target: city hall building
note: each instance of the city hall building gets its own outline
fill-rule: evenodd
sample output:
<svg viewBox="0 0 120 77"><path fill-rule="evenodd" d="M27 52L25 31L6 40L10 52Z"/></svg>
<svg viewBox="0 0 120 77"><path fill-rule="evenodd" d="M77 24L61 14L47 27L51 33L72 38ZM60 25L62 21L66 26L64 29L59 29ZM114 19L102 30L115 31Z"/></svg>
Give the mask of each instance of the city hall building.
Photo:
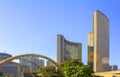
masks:
<svg viewBox="0 0 120 77"><path fill-rule="evenodd" d="M82 60L82 44L80 43L71 42L65 39L63 35L58 34L57 37L57 62L60 63L73 59L78 61L81 62Z"/></svg>
<svg viewBox="0 0 120 77"><path fill-rule="evenodd" d="M109 20L103 13L98 10L94 12L93 17L93 32L90 32L88 35L88 65L89 65L93 68L94 72L98 72L107 71L109 70Z"/></svg>

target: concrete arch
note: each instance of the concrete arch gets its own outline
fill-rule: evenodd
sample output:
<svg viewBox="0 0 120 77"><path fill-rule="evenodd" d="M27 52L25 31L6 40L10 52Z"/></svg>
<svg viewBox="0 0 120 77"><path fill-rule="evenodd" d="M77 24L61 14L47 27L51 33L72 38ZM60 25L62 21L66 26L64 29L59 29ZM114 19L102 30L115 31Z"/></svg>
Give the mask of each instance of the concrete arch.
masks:
<svg viewBox="0 0 120 77"><path fill-rule="evenodd" d="M50 58L49 57L38 54L22 54L24 55L20 55L8 58L4 60L0 61L0 66L1 66L9 62L10 62L15 59L19 59L19 58L27 56L40 57L46 59L56 65L59 70L63 76L64 77L65 77L63 70L59 65L59 64L55 62L55 61Z"/></svg>
<svg viewBox="0 0 120 77"><path fill-rule="evenodd" d="M32 73L32 71L26 67L25 67L18 63L14 62L11 62L14 64L20 67L25 69L26 70L34 77L35 77Z"/></svg>
<svg viewBox="0 0 120 77"><path fill-rule="evenodd" d="M24 58L21 58L19 59L30 63L38 67L44 72L47 77L51 77L50 76L43 68L42 69L40 65L35 63L35 62L32 61Z"/></svg>

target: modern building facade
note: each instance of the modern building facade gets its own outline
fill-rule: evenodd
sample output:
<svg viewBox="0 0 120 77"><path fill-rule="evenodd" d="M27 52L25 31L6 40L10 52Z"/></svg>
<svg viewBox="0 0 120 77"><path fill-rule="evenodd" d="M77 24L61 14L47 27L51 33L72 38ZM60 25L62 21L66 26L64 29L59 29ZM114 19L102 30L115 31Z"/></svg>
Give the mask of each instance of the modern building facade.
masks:
<svg viewBox="0 0 120 77"><path fill-rule="evenodd" d="M94 12L93 19L93 32L89 33L88 36L88 64L92 66L94 70L94 72L108 71L109 69L109 20L103 13L98 10Z"/></svg>
<svg viewBox="0 0 120 77"><path fill-rule="evenodd" d="M20 67L11 62L9 62L9 63L1 67L1 69L4 73L6 77L10 76L15 77L20 77Z"/></svg>
<svg viewBox="0 0 120 77"><path fill-rule="evenodd" d="M40 67L41 66L45 66L45 60L44 59L40 59L39 62Z"/></svg>
<svg viewBox="0 0 120 77"><path fill-rule="evenodd" d="M88 65L90 65L93 69L94 65L93 67L94 63L94 52L93 39L93 32L89 32L91 33L88 33Z"/></svg>
<svg viewBox="0 0 120 77"><path fill-rule="evenodd" d="M110 67L110 71L113 71L118 70L118 66L116 65L110 65L109 69Z"/></svg>
<svg viewBox="0 0 120 77"><path fill-rule="evenodd" d="M24 66L29 66L32 65L28 62L21 60L20 59L20 64ZM26 59L31 59L28 57L23 57Z"/></svg>
<svg viewBox="0 0 120 77"><path fill-rule="evenodd" d="M74 59L78 61L82 61L82 44L80 43L71 42L65 39L63 35L58 34L57 37L57 62L60 63L64 62L68 60Z"/></svg>
<svg viewBox="0 0 120 77"><path fill-rule="evenodd" d="M4 72L5 76L10 76L19 77L20 71L20 67L11 62L8 62L8 63L0 67L0 69ZM11 57L13 56L7 53L0 53L0 61L10 57Z"/></svg>
<svg viewBox="0 0 120 77"><path fill-rule="evenodd" d="M46 66L50 66L50 62L48 61L46 61Z"/></svg>
<svg viewBox="0 0 120 77"><path fill-rule="evenodd" d="M36 66L28 62L21 60L20 59L20 64L26 66L28 66L32 68L32 70L36 70L38 68ZM23 57L26 59L31 60L31 61L36 63L37 64L41 63L40 62L39 58L37 57L33 57L29 56L31 57Z"/></svg>
<svg viewBox="0 0 120 77"><path fill-rule="evenodd" d="M5 53L0 53L0 61L10 57L12 57L12 55Z"/></svg>
<svg viewBox="0 0 120 77"><path fill-rule="evenodd" d="M54 66L54 64L52 62L48 61L46 61L46 66Z"/></svg>

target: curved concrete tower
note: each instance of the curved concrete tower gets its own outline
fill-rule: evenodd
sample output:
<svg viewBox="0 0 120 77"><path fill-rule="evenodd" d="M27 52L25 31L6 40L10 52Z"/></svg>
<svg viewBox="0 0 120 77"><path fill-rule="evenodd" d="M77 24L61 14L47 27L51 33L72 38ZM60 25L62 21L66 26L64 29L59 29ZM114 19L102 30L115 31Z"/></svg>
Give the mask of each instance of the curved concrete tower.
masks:
<svg viewBox="0 0 120 77"><path fill-rule="evenodd" d="M63 35L58 34L57 37L57 62L60 63L73 59L78 61L81 62L82 60L82 44L81 43L71 42L65 39Z"/></svg>

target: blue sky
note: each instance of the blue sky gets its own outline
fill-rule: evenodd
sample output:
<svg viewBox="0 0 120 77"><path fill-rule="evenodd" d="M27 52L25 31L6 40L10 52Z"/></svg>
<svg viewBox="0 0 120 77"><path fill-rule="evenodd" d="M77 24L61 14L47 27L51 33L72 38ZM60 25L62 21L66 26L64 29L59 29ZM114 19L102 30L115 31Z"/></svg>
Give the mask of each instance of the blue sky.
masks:
<svg viewBox="0 0 120 77"><path fill-rule="evenodd" d="M87 34L92 31L92 26L93 28L92 21L92 16L94 11L98 9L102 12L109 18L110 22L110 64L115 64L120 66L119 56L120 52L120 33L120 28L119 24L120 20L120 8L119 10L120 4L119 6L120 2L119 0L0 0L0 52L5 52L14 55L16 55L28 53L35 53L45 55L55 60L56 60L56 54L57 34L61 34L64 35L67 40L75 42L81 42L83 47L82 51L83 59L82 59L85 64L87 64Z"/></svg>

